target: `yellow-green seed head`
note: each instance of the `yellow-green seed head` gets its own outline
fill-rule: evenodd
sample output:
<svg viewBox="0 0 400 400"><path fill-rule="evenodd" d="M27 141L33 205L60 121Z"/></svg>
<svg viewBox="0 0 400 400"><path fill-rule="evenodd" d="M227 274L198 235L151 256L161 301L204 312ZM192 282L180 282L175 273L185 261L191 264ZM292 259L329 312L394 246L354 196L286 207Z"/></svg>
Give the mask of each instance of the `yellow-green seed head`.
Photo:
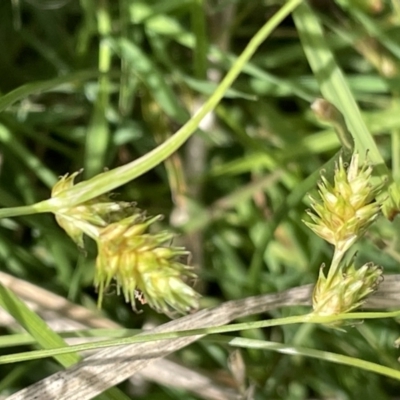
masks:
<svg viewBox="0 0 400 400"><path fill-rule="evenodd" d="M116 281L118 293L122 292L126 300L134 306L138 290L142 293L144 300L157 311L167 313L173 310L183 313L192 309L197 308L199 295L189 286L184 281L184 277L195 277L190 267L178 261L179 257L187 256L188 252L179 247L166 247L165 243L172 241L172 234L165 232L154 234L148 234L144 233L151 224L161 217L155 217L139 223L134 217L129 217L121 221L111 224L102 230L97 240L98 246L98 254L96 262L96 270L95 283L99 293L99 306L101 304L105 291L112 281Z"/></svg>
<svg viewBox="0 0 400 400"><path fill-rule="evenodd" d="M183 248L166 246L166 243L171 242L173 235L167 232L152 234L146 233L148 227L162 217L146 218L144 213L137 209L133 203L112 201L111 196L103 195L75 206L60 208L55 212L57 222L79 246L83 248L83 235L86 234L96 241L98 248L98 255L96 261L95 285L99 293L99 305L101 305L105 290L115 281L118 293L122 292L127 302L131 302L133 308L139 292L146 303L157 310L166 313L175 310L182 313L192 309L197 308L199 295L183 281L184 277L196 278L190 267L179 262L179 257L188 256L188 252ZM63 194L74 185L74 179L80 172L65 176L53 187L52 198L63 198Z"/></svg>
<svg viewBox="0 0 400 400"><path fill-rule="evenodd" d="M371 185L371 179L372 168L366 164L359 166L359 158L358 154L354 154L349 165L346 169L342 159L340 157L339 164L336 166L333 186L323 177L319 186L320 202L310 196L313 211L307 211L313 222L305 222L307 226L322 238L332 244L338 249L344 251L348 249L358 238L362 236L366 229L378 216L380 209L379 204L373 200L381 187Z"/></svg>
<svg viewBox="0 0 400 400"><path fill-rule="evenodd" d="M55 217L57 222L66 232L79 247L83 248L83 235L85 234L93 238L97 237L99 228L107 226L107 224L117 221L129 215L135 214L137 218L143 218L143 214L137 209L133 203L127 202L116 202L111 200L110 196L103 195L72 207L67 207L57 210ZM52 198L62 197L64 192L71 188L74 184L75 178L81 171L72 174L63 176L54 186L52 190Z"/></svg>
<svg viewBox="0 0 400 400"><path fill-rule="evenodd" d="M379 284L383 279L382 272L382 268L371 263L366 264L357 270L352 262L351 264L343 268L340 272L329 278L324 275L323 268L325 267L321 267L318 280L313 293L313 306L315 314L328 316L349 312L361 306L364 302L367 296L376 290Z"/></svg>

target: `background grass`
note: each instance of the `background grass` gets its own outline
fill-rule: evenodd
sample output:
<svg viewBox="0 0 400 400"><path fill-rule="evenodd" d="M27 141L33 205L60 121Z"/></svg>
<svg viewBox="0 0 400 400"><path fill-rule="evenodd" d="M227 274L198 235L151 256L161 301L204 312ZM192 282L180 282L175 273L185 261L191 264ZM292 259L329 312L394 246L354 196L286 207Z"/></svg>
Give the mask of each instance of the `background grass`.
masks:
<svg viewBox="0 0 400 400"><path fill-rule="evenodd" d="M315 282L321 264L330 260L332 249L304 226L307 190L313 191L320 169L340 150L340 141L333 129L317 119L309 108L313 100L322 95L341 111L359 152L373 161L377 177L400 177L400 108L399 101L400 13L394 1L345 1L304 3L262 44L213 113L209 114L193 137L164 163L117 190L118 198L135 202L150 215L166 215L159 228L168 227L179 233L176 242L188 247L199 276L196 288L203 294L202 308L257 294L278 292L298 285ZM52 0L4 1L0 2L0 138L0 206L7 207L29 204L46 199L58 176L84 168L85 178L127 163L149 152L179 129L206 100L260 27L279 9L280 2L234 0L71 1ZM283 355L260 349L243 349L240 354L246 367L244 383L228 370L236 368L227 345L203 341L177 352L174 359L193 370L212 375L218 384L239 388L254 386L254 398L304 399L317 398L354 399L390 399L399 394L399 382L352 367L302 356ZM0 270L47 289L94 311L97 297L92 285L95 253L92 243L87 242L87 255L80 252L48 214L0 220ZM243 331L239 336L343 354L398 369L398 353L392 346L400 331L395 320L368 321L344 332L314 325L291 325ZM386 273L399 273L399 221L391 223L381 218L358 246L360 262L372 261L384 267ZM0 394L8 395L62 368L49 359L0 366ZM139 315L112 292L102 301L105 315L125 328L140 329L146 324L159 324L168 320L145 306ZM167 386L139 383L136 398L190 399L199 396ZM0 349L0 355L32 349L22 338ZM256 319L278 318L304 312L296 307L271 312ZM4 322L1 334L12 339L14 329ZM131 396L132 387L127 383L117 392ZM73 354L68 360L58 360L64 367L78 360ZM33 345L46 349L46 342Z"/></svg>

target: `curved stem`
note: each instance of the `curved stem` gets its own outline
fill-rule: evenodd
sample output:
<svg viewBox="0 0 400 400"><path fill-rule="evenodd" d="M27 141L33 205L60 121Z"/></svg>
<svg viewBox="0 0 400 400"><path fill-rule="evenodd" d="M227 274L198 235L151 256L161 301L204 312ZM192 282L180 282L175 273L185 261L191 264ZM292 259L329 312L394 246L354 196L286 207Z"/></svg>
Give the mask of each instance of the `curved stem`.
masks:
<svg viewBox="0 0 400 400"><path fill-rule="evenodd" d="M272 17L267 21L259 31L255 34L210 98L188 122L171 137L158 147L136 160L125 165L103 173L89 180L79 183L67 191L64 192L62 197L51 199L41 205L42 212L49 211L62 207L70 207L110 191L138 177L158 165L176 151L195 131L204 117L215 108L257 49L263 42L280 23L286 17L303 1L301 0L290 0Z"/></svg>

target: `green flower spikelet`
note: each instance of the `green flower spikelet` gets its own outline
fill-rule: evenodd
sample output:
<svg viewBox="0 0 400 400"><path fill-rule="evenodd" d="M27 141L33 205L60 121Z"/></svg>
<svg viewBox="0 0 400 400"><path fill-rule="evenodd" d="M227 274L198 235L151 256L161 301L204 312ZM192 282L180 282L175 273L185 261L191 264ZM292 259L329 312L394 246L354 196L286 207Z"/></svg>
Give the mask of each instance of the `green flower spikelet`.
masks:
<svg viewBox="0 0 400 400"><path fill-rule="evenodd" d="M371 181L372 167L366 163L359 165L359 154L354 154L348 167L344 163L341 157L336 165L333 184L330 184L324 176L319 186L320 202L311 197L313 211L307 211L313 222L305 222L307 226L323 239L335 246L334 253L330 267L326 276L322 266L313 294L313 303L314 313L320 315L335 315L352 311L362 305L368 295L375 291L382 279L382 269L371 263L366 264L356 270L353 260L349 265L343 264L345 255L352 245L363 236L367 229L377 218L381 210L381 204L374 200L383 188L383 184L372 185Z"/></svg>
<svg viewBox="0 0 400 400"><path fill-rule="evenodd" d="M99 292L99 303L101 304L105 289L115 280L118 292L122 292L126 301L134 305L138 290L142 294L145 301L152 307L158 311L167 313L172 309L182 313L198 307L198 294L181 279L183 275L194 279L195 275L190 267L178 261L180 257L188 256L188 252L184 248L178 247L163 247L164 243L171 242L172 236L168 231L156 234L144 234L148 227L161 217L156 217L142 221L136 215L115 223L111 224L102 230L97 240L99 253L96 262L96 271L95 284Z"/></svg>
<svg viewBox="0 0 400 400"><path fill-rule="evenodd" d="M367 296L375 291L383 279L383 272L382 268L371 263L367 263L360 268L356 269L353 262L345 267L331 279L327 278L323 271L323 267L321 267L318 280L313 292L313 303L314 313L320 315L335 315L343 313L347 313L361 306L364 302Z"/></svg>
<svg viewBox="0 0 400 400"><path fill-rule="evenodd" d="M122 292L126 301L131 303L134 309L136 298L147 303L159 312L170 313L171 309L183 313L198 307L199 295L189 286L185 283L185 279L197 277L191 268L179 261L190 254L183 248L168 246L174 236L168 232L152 234L146 232L150 225L160 220L161 216L147 218L143 212L136 208L134 203L113 201L112 196L103 195L75 206L59 208L54 214L58 223L79 247L84 248L83 238L85 234L97 242L98 252L96 263L95 284L99 293L98 304L101 306L105 292L112 283L116 283L118 293ZM74 185L74 180L79 172L62 177L52 189L52 198L62 198L64 193Z"/></svg>
<svg viewBox="0 0 400 400"><path fill-rule="evenodd" d="M380 210L380 206L374 199L381 188L380 185L372 186L370 180L372 169L367 163L360 167L358 154L354 154L347 169L346 169L341 157L339 163L336 167L335 174L334 183L332 186L323 176L322 181L319 185L319 191L322 203L311 197L311 205L314 211L307 211L313 222L304 221L306 225L322 238L332 244L338 249L344 251L350 247L365 231L377 217Z"/></svg>
<svg viewBox="0 0 400 400"><path fill-rule="evenodd" d="M104 227L111 222L117 221L131 214L139 211L132 202L121 202L112 201L111 196L105 194L75 206L60 209L54 214L57 222L80 248L84 248L83 239L83 235L85 234L93 238L97 237L98 233L98 228ZM58 197L62 197L64 192L74 186L74 180L81 172L81 170L70 175L69 174L63 175L60 179L54 186L52 190L52 198Z"/></svg>

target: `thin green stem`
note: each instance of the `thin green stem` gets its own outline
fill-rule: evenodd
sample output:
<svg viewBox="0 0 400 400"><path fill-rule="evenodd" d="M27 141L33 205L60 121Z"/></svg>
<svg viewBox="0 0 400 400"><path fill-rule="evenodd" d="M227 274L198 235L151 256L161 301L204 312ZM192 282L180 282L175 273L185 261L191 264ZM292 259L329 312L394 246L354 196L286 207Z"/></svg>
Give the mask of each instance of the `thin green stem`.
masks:
<svg viewBox="0 0 400 400"><path fill-rule="evenodd" d="M357 358L335 353L313 349L297 346L290 346L290 345L273 342L252 339L238 338L238 337L231 339L221 336L210 339L214 342L227 344L234 347L249 348L263 350L270 350L289 355L299 355L327 361L343 365L346 365L377 373L400 381L400 371L389 367Z"/></svg>
<svg viewBox="0 0 400 400"><path fill-rule="evenodd" d="M111 20L109 12L108 0L99 0L97 6L97 16L98 32L100 36L98 68L100 73L98 81L98 91L90 123L86 134L85 155L84 159L85 167L85 177L91 177L100 172L104 166L105 159L108 146L110 133L106 113L109 104L110 86L110 79L109 75L112 58L111 48L109 43L108 38L111 33Z"/></svg>
<svg viewBox="0 0 400 400"><path fill-rule="evenodd" d="M340 250L336 248L335 249L334 254L332 260L329 270L327 279L327 283L328 285L335 276L336 276L342 260L344 256L347 249L345 250Z"/></svg>
<svg viewBox="0 0 400 400"><path fill-rule="evenodd" d="M250 329L259 329L269 327L303 323L326 324L332 324L333 322L345 320L356 320L386 318L396 318L400 316L400 311L392 312L369 312L351 313L336 315L323 316L312 314L314 313L269 320L232 324L224 326L212 327L200 329L150 334L143 334L131 337L113 340L108 340L69 346L56 349L52 349L26 352L10 355L0 356L0 364L5 364L56 356L69 353L130 344L170 339L175 339L179 337L206 335L231 332Z"/></svg>
<svg viewBox="0 0 400 400"><path fill-rule="evenodd" d="M37 204L25 206L15 207L6 208L0 209L0 219L4 218L15 217L25 215L35 214L39 212L44 212L42 211L38 211L37 205L41 204L42 203L37 203Z"/></svg>
<svg viewBox="0 0 400 400"><path fill-rule="evenodd" d="M196 39L196 45L194 48L194 55L193 66L195 77L199 79L205 79L207 70L207 45L206 22L206 18L204 8L204 0L195 0L192 5L192 11L191 16L193 31L195 35Z"/></svg>
<svg viewBox="0 0 400 400"><path fill-rule="evenodd" d="M392 133L391 137L392 139L392 168L393 178L395 182L400 182L400 131L399 129L395 129Z"/></svg>

